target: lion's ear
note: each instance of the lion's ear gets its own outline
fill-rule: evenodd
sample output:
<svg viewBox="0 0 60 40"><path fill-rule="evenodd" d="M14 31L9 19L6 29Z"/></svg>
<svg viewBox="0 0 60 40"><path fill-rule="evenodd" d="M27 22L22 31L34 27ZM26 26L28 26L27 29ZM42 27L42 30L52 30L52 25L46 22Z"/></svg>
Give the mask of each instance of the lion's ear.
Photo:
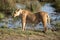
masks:
<svg viewBox="0 0 60 40"><path fill-rule="evenodd" d="M19 9L22 11L24 9Z"/></svg>
<svg viewBox="0 0 60 40"><path fill-rule="evenodd" d="M17 8L16 10L18 10Z"/></svg>

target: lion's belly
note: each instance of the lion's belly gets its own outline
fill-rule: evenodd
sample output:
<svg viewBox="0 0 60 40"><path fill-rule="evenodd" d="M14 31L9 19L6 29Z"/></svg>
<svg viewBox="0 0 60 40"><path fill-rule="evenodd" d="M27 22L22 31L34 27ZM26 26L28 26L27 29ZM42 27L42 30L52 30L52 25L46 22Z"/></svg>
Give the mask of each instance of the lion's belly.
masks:
<svg viewBox="0 0 60 40"><path fill-rule="evenodd" d="M26 19L27 21L25 22L33 24L37 24L41 22L41 19L39 19L32 17L34 18L30 18Z"/></svg>
<svg viewBox="0 0 60 40"><path fill-rule="evenodd" d="M27 21L25 22L29 23L36 24L40 23L41 19L40 16L36 16L35 14L32 14L28 15L26 19Z"/></svg>

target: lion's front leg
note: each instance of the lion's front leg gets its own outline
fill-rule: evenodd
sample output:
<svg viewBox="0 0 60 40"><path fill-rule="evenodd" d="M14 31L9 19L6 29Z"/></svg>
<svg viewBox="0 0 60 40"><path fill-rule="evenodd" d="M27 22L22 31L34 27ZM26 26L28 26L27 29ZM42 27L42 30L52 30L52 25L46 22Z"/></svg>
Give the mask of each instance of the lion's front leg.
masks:
<svg viewBox="0 0 60 40"><path fill-rule="evenodd" d="M26 22L26 16L22 16L22 30L24 31L25 30Z"/></svg>

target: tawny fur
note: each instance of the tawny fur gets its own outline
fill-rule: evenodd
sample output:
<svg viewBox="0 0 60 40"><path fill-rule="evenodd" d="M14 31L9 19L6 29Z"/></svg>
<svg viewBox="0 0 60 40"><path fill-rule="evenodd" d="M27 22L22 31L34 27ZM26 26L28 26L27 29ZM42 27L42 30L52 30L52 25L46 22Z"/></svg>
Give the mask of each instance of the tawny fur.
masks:
<svg viewBox="0 0 60 40"><path fill-rule="evenodd" d="M21 13L18 15L17 14L17 13L19 10L15 12L14 15L14 16L21 16L22 18L22 28L24 32L25 28L25 27L27 23L31 23L36 25L37 24L41 22L43 23L44 31L45 33L47 29L47 23L48 21L50 25L50 18L47 12L42 11L34 13L31 12L27 10L21 10L23 11L20 10Z"/></svg>

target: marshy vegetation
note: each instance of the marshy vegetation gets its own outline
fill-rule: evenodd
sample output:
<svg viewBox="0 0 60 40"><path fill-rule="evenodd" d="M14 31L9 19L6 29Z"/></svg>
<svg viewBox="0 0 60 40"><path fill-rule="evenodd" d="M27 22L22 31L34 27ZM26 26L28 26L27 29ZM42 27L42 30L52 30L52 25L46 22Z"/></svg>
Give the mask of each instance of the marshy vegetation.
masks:
<svg viewBox="0 0 60 40"><path fill-rule="evenodd" d="M59 40L60 38L60 30L55 31L53 32L50 30L49 30L45 33L44 33L39 30L27 30L27 29L24 31L23 32L21 28L9 28L5 26L1 26L3 27L0 27L0 40ZM54 25L56 26L58 25ZM59 24L58 26L59 27ZM60 28L59 28L59 29L60 29Z"/></svg>

